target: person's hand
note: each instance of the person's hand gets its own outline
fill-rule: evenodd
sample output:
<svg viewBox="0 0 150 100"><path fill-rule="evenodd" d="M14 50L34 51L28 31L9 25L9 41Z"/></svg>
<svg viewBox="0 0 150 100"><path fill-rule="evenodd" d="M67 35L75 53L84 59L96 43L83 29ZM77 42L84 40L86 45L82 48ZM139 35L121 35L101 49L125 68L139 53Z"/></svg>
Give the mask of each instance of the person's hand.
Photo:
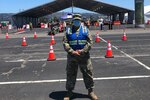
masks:
<svg viewBox="0 0 150 100"><path fill-rule="evenodd" d="M77 51L73 51L72 54L74 55L78 55L79 57L80 53Z"/></svg>
<svg viewBox="0 0 150 100"><path fill-rule="evenodd" d="M77 51L80 55L83 51L84 50L77 50Z"/></svg>

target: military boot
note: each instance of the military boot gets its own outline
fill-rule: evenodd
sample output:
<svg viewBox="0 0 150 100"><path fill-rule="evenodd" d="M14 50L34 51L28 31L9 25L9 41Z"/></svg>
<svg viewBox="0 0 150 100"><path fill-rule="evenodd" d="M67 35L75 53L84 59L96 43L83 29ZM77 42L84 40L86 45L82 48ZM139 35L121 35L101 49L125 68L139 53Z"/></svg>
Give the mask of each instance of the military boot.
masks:
<svg viewBox="0 0 150 100"><path fill-rule="evenodd" d="M71 91L67 91L67 93L65 97L64 96L64 100L71 100L72 96L73 96L73 92Z"/></svg>
<svg viewBox="0 0 150 100"><path fill-rule="evenodd" d="M92 100L98 100L98 98L94 92L93 89L89 89L88 92L89 97L90 96Z"/></svg>

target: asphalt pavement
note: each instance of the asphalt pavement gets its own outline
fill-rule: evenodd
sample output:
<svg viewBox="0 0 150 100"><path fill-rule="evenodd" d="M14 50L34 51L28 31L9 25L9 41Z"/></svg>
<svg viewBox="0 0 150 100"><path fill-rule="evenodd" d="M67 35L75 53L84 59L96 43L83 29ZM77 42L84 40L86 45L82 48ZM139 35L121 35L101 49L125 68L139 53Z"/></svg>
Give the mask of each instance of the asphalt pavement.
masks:
<svg viewBox="0 0 150 100"><path fill-rule="evenodd" d="M53 46L56 59L55 61L47 61L48 56L50 49L49 43L51 39L45 30L43 31L37 31L37 39L34 39L33 36L34 32L28 31L24 33L17 33L9 35L9 39L5 39L5 34L0 34L0 100L62 100L66 93L65 87L66 79L66 57L67 53L64 51L62 43L63 33L58 33L55 37L56 44ZM96 32L99 32L100 38L100 43L94 43L94 44L90 52L92 60L94 76L95 86L95 92L98 96L100 100L150 100L150 37L150 33L149 29L144 30L138 29L126 29L127 41L122 41L123 32L122 30L102 31L95 30L91 32L93 36L94 41ZM87 94L87 90L85 88L80 70L79 69L78 76L76 86L74 91L74 95L73 100L90 100ZM107 41L110 40L112 46L112 50L114 58L105 58L107 47ZM23 36L26 36L26 41L28 45L25 47L21 46Z"/></svg>

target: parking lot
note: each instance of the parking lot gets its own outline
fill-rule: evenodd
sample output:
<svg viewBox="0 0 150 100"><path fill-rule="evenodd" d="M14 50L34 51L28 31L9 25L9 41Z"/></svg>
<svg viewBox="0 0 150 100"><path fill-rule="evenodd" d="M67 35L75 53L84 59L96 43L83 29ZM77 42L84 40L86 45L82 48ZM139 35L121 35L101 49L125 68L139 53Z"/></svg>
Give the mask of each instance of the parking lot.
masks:
<svg viewBox="0 0 150 100"><path fill-rule="evenodd" d="M56 61L47 61L49 50L49 46L50 38L45 31L43 32L37 32L38 39L33 39L33 32L29 32L18 34L11 34L9 39L6 40L4 34L0 34L0 96L0 100L62 100L66 93L65 89L66 75L66 70L65 72L66 64L66 57L67 53L63 49L62 41L63 33L57 34L55 37L56 44L53 46L56 58ZM144 30L127 30L127 41L122 41L121 38L123 34L122 30L110 31L102 32L98 31L100 35L101 43L94 43L94 44L90 52L94 69L93 68L94 75L95 87L95 91L98 96L101 100L150 100L150 64L150 30L149 33ZM88 96L83 82L82 75L80 71L78 71L78 77L76 85L74 92L74 100L90 100ZM114 58L105 58L107 47L107 40L111 40L113 54ZM26 39L28 46L25 47L21 46L22 36L26 36ZM93 40L95 40L95 35L98 30L92 30Z"/></svg>

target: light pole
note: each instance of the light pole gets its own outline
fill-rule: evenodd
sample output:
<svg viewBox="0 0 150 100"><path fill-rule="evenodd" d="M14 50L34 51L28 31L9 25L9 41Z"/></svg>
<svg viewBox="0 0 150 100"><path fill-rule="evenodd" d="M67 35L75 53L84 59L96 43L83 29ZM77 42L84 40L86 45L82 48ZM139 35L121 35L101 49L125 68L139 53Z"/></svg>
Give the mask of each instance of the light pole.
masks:
<svg viewBox="0 0 150 100"><path fill-rule="evenodd" d="M144 17L144 0L135 0L135 27L140 28L145 28Z"/></svg>
<svg viewBox="0 0 150 100"><path fill-rule="evenodd" d="M72 15L74 11L73 12L73 7L74 5L73 0L72 1Z"/></svg>

